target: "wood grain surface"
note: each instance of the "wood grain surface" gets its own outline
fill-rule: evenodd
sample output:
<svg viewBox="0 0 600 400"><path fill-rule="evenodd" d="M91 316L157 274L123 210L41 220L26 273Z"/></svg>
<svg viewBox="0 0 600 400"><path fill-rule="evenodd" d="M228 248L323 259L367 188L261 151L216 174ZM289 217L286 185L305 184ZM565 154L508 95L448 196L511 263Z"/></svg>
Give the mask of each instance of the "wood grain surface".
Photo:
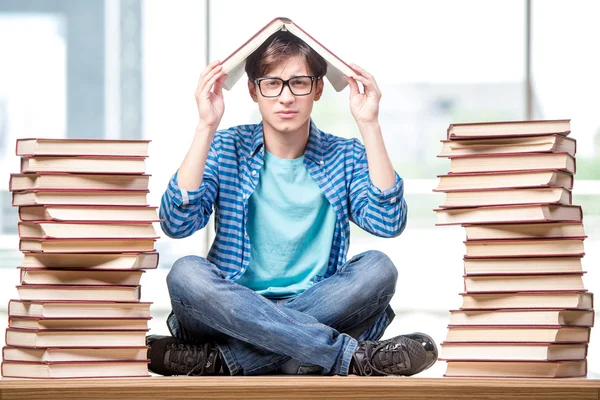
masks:
<svg viewBox="0 0 600 400"><path fill-rule="evenodd" d="M86 379L28 380L0 379L0 400L32 399L36 400L105 399L206 399L366 399L484 399L488 400L503 399L570 399L590 399L600 400L600 379L480 379L444 378L356 377L319 377L262 376L258 377L162 377L119 379Z"/></svg>

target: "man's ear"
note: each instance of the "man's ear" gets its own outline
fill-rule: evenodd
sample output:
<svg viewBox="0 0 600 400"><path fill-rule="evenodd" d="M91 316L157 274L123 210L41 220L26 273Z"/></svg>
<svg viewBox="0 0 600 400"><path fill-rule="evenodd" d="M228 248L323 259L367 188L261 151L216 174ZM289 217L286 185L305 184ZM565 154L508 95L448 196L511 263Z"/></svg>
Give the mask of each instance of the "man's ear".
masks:
<svg viewBox="0 0 600 400"><path fill-rule="evenodd" d="M256 87L254 83L251 79L248 79L248 84L247 82L249 93L254 102L258 102L258 100L256 92Z"/></svg>
<svg viewBox="0 0 600 400"><path fill-rule="evenodd" d="M317 101L319 100L322 95L324 87L324 81L323 77L319 79L318 78L316 85L315 95L314 100Z"/></svg>

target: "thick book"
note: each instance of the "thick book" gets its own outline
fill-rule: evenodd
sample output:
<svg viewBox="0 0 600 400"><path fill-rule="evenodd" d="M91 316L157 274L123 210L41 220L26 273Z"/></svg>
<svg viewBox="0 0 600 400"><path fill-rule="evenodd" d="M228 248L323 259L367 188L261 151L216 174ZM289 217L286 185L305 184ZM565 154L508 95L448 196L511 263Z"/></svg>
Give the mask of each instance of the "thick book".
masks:
<svg viewBox="0 0 600 400"><path fill-rule="evenodd" d="M462 301L461 310L498 309L517 309L534 308L543 309L547 308L564 309L593 309L593 294L590 292L581 291L579 292L535 292L469 293L461 293Z"/></svg>
<svg viewBox="0 0 600 400"><path fill-rule="evenodd" d="M436 225L471 224L519 223L554 222L581 222L582 218L582 210L580 206L570 205L560 205L532 204L530 205L492 206L480 207L475 207L444 209L435 209L437 220Z"/></svg>
<svg viewBox="0 0 600 400"><path fill-rule="evenodd" d="M584 238L553 238L551 239L521 239L499 240L479 240L473 241L469 240L465 241L466 253L465 258L475 258L516 257L520 258L525 257L568 256L579 257L584 255Z"/></svg>
<svg viewBox="0 0 600 400"><path fill-rule="evenodd" d="M582 277L583 273L564 273L562 274L548 274L542 275L538 274L490 275L476 275L472 276L466 275L464 278L464 288L467 293L484 292L507 292L530 291L538 291L542 292L551 291L581 291L586 289Z"/></svg>
<svg viewBox="0 0 600 400"><path fill-rule="evenodd" d="M9 378L63 379L76 378L106 378L145 377L149 377L148 366L148 361L137 361L106 362L51 362L43 363L3 361L1 368L2 376Z"/></svg>
<svg viewBox="0 0 600 400"><path fill-rule="evenodd" d="M474 360L489 361L493 360L514 361L541 361L584 360L587 355L587 343L572 344L538 343L454 343L442 342L440 360Z"/></svg>
<svg viewBox="0 0 600 400"><path fill-rule="evenodd" d="M93 300L100 301L118 301L131 302L140 300L140 286L135 286L113 285L109 286L95 285L18 285L16 288L20 299L33 301L38 300L64 300L87 301Z"/></svg>
<svg viewBox="0 0 600 400"><path fill-rule="evenodd" d="M487 154L535 153L542 152L565 152L575 157L576 152L576 143L575 139L570 138L559 135L548 135L544 136L533 136L493 139L485 139L475 140L471 139L461 140L442 140L442 149L438 157L465 156Z"/></svg>
<svg viewBox="0 0 600 400"><path fill-rule="evenodd" d="M444 203L439 207L444 208L457 208L487 206L504 205L543 204L561 204L570 205L572 202L572 195L571 191L560 187L550 187L546 188L528 188L506 189L498 189L474 191L454 191L446 193Z"/></svg>
<svg viewBox="0 0 600 400"><path fill-rule="evenodd" d="M61 285L116 285L135 286L140 284L141 275L146 271L140 270L86 270L81 268L76 270L66 269L26 268L20 266L20 285L33 285L37 284L46 285L56 284Z"/></svg>
<svg viewBox="0 0 600 400"><path fill-rule="evenodd" d="M154 250L155 239L128 239L122 238L120 239L49 239L37 240L21 239L19 243L19 250L25 252L46 252L50 253L54 252L93 253L111 253L134 252L146 252Z"/></svg>
<svg viewBox="0 0 600 400"><path fill-rule="evenodd" d="M110 254L102 253L31 253L25 252L21 266L25 267L44 268L51 268L55 269L64 268L94 270L119 270L128 269L132 270L151 269L156 269L159 261L159 253L155 252L127 253L114 253Z"/></svg>
<svg viewBox="0 0 600 400"><path fill-rule="evenodd" d="M129 224L119 223L71 223L50 221L48 222L18 222L18 233L21 238L26 239L47 239L51 238L62 239L92 239L96 238L101 239L113 238L159 239L152 223L133 223Z"/></svg>
<svg viewBox="0 0 600 400"><path fill-rule="evenodd" d="M454 157L450 158L450 173L471 173L494 172L525 171L546 170L550 169L562 171L574 174L576 171L576 159L567 153L532 153L530 154L481 155L477 156Z"/></svg>
<svg viewBox="0 0 600 400"><path fill-rule="evenodd" d="M514 239L520 239L579 238L585 238L586 236L584 227L582 222L551 222L549 223L514 224L464 225L467 239L472 241L477 240Z"/></svg>
<svg viewBox="0 0 600 400"><path fill-rule="evenodd" d="M584 343L589 342L590 336L590 327L536 327L494 326L449 326L446 338L446 342L485 342L508 343L517 343L521 342L532 343Z"/></svg>
<svg viewBox="0 0 600 400"><path fill-rule="evenodd" d="M57 330L97 330L101 331L110 330L142 330L148 328L148 320L152 317L130 318L93 318L89 317L81 318L50 318L28 317L10 316L8 326L12 328L40 330L48 329Z"/></svg>
<svg viewBox="0 0 600 400"><path fill-rule="evenodd" d="M146 174L142 175L91 174L63 173L45 173L33 174L11 174L9 182L9 191L36 190L47 190L68 189L116 191L133 190L139 190L144 191L148 190L150 175Z"/></svg>
<svg viewBox="0 0 600 400"><path fill-rule="evenodd" d="M350 76L355 74L349 65L343 61L336 55L288 18L283 17L279 17L274 19L262 28L231 54L222 62L222 70L229 75L224 84L224 88L228 90L232 88L245 72L245 65L246 59L268 39L273 34L279 31L287 31L301 39L316 52L326 60L327 64L327 70L326 77L337 92L341 91L347 84L344 75Z"/></svg>
<svg viewBox="0 0 600 400"><path fill-rule="evenodd" d="M152 303L148 302L125 302L103 301L32 301L10 300L8 306L8 316L15 316L49 318L135 318L150 317L150 307Z"/></svg>
<svg viewBox="0 0 600 400"><path fill-rule="evenodd" d="M122 157L100 156L67 156L61 157L41 156L35 157L22 157L20 173L41 173L46 172L67 173L130 174L144 174L145 170L145 157Z"/></svg>
<svg viewBox="0 0 600 400"><path fill-rule="evenodd" d="M464 273L471 276L480 275L524 274L545 274L568 273L583 273L581 257L528 257L524 258L498 258L464 259Z"/></svg>
<svg viewBox="0 0 600 400"><path fill-rule="evenodd" d="M147 346L125 347L89 347L67 348L52 347L46 348L30 348L22 347L6 346L2 348L3 361L18 361L44 363L49 362L91 361L117 361L136 360L143 361L147 360Z"/></svg>
<svg viewBox="0 0 600 400"><path fill-rule="evenodd" d="M51 206L21 206L18 210L19 219L24 222L33 221L67 221L72 222L76 221L91 222L160 222L157 213L157 207L139 206L105 206L73 205L53 205Z"/></svg>
<svg viewBox="0 0 600 400"><path fill-rule="evenodd" d="M447 361L447 365L445 377L468 377L491 378L562 378L587 377L587 360L580 360L578 361L555 361L551 362L545 361L517 361L513 362L507 361Z"/></svg>
<svg viewBox="0 0 600 400"><path fill-rule="evenodd" d="M148 206L147 195L148 191L104 191L88 190L70 189L53 191L45 190L21 191L12 193L12 206L19 206L54 205L87 205L94 206L98 205L111 206Z"/></svg>
<svg viewBox="0 0 600 400"><path fill-rule="evenodd" d="M59 139L51 138L22 138L16 140L16 156L23 156L113 156L146 157L148 154L148 148L150 140L127 140L105 139L83 139L63 138Z"/></svg>
<svg viewBox="0 0 600 400"><path fill-rule="evenodd" d="M536 326L554 327L567 326L592 327L594 323L594 310L566 309L497 309L495 310L451 310L450 314L449 326L495 326L499 325L506 326L527 326L531 327Z"/></svg>
<svg viewBox="0 0 600 400"><path fill-rule="evenodd" d="M564 136L568 136L571 131L570 123L570 119L561 119L557 120L535 120L513 121L488 122L458 123L450 124L447 130L447 139L466 139L489 138L532 136L555 134Z"/></svg>
<svg viewBox="0 0 600 400"><path fill-rule="evenodd" d="M29 329L7 328L5 340L7 346L38 348L57 347L66 348L90 346L92 343L94 347L131 346L145 346L145 339L148 329L134 330L72 330L68 331L64 330L35 330Z"/></svg>
<svg viewBox="0 0 600 400"><path fill-rule="evenodd" d="M542 170L540 171L500 172L466 173L467 174L448 174L439 176L439 182L437 188L433 191L440 192L446 192L472 190L520 188L545 187L563 187L566 189L572 189L574 179L572 174L560 171L552 170Z"/></svg>

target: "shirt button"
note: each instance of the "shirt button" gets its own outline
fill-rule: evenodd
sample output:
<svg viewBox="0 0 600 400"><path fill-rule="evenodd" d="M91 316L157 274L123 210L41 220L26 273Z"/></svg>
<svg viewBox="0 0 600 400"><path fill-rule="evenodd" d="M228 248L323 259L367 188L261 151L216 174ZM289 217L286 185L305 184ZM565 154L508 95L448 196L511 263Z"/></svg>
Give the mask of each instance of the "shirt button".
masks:
<svg viewBox="0 0 600 400"><path fill-rule="evenodd" d="M253 170L251 174L253 175L251 176L256 176L257 174L256 170Z"/></svg>
<svg viewBox="0 0 600 400"><path fill-rule="evenodd" d="M390 199L390 203L395 203L396 202L396 198L394 197Z"/></svg>
<svg viewBox="0 0 600 400"><path fill-rule="evenodd" d="M247 195L245 194L243 194L243 199L246 200L247 199Z"/></svg>
<svg viewBox="0 0 600 400"><path fill-rule="evenodd" d="M322 159L319 163L320 165L324 165L324 161Z"/></svg>

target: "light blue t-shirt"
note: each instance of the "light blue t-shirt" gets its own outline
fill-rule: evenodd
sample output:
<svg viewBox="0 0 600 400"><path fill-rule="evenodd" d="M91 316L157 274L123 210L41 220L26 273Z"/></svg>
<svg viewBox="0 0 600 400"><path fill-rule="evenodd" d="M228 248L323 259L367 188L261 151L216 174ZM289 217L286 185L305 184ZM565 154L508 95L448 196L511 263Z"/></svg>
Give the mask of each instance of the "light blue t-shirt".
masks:
<svg viewBox="0 0 600 400"><path fill-rule="evenodd" d="M236 282L249 288L266 297L279 299L286 298L299 294L312 285L313 278L317 275L324 275L328 266L336 220L335 212L330 204L304 166L304 155L296 159L281 159L266 151L257 187L249 199L247 232L251 242L251 257L249 267Z"/></svg>

